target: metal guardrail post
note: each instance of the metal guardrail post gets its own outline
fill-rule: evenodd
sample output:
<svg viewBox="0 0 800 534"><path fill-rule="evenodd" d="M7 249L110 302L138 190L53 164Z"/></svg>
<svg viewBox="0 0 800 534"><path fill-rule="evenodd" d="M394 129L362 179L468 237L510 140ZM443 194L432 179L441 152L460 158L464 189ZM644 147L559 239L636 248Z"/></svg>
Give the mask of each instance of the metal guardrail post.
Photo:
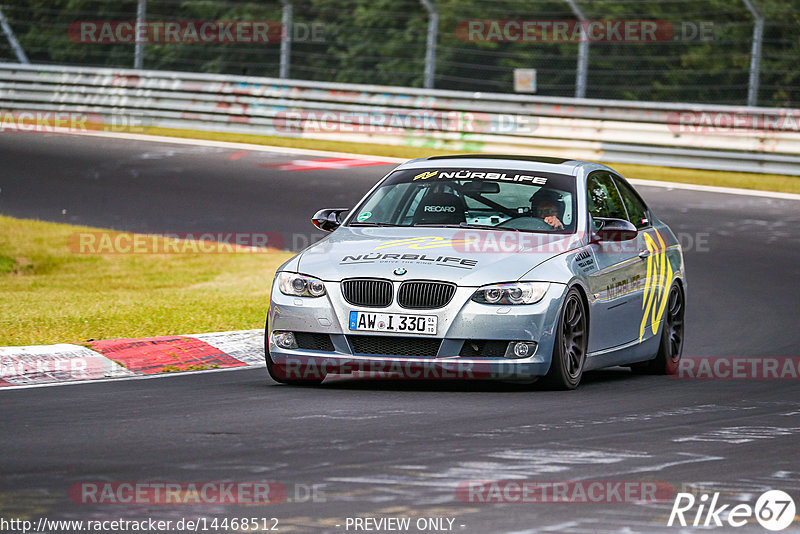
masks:
<svg viewBox="0 0 800 534"><path fill-rule="evenodd" d="M283 5L282 12L282 22L283 30L280 51L280 55L279 78L284 79L289 78L291 58L291 51L293 15L293 5L290 0L281 0Z"/></svg>
<svg viewBox="0 0 800 534"><path fill-rule="evenodd" d="M764 22L764 18L760 13L752 0L743 0L746 6L751 13L755 20L753 32L748 89L747 105L752 107L757 105L762 49Z"/></svg>
<svg viewBox="0 0 800 534"><path fill-rule="evenodd" d="M137 9L137 15L135 39L135 46L134 69L143 69L144 43L139 37L142 26L145 24L146 14L146 0L138 0Z"/></svg>
<svg viewBox="0 0 800 534"><path fill-rule="evenodd" d="M587 19L575 0L565 0L581 25L581 41L579 45L576 74L575 98L585 98L586 92L588 70L589 48L589 37L586 30L586 23Z"/></svg>
<svg viewBox="0 0 800 534"><path fill-rule="evenodd" d="M428 23L426 49L424 80L424 88L433 88L434 84L436 53L436 46L438 35L438 12L434 4L429 0L420 0L421 4L425 7L428 13Z"/></svg>
<svg viewBox="0 0 800 534"><path fill-rule="evenodd" d="M23 49L17 40L14 33L1 9L0 10L0 25L8 40L19 62L22 63L28 64L30 63Z"/></svg>

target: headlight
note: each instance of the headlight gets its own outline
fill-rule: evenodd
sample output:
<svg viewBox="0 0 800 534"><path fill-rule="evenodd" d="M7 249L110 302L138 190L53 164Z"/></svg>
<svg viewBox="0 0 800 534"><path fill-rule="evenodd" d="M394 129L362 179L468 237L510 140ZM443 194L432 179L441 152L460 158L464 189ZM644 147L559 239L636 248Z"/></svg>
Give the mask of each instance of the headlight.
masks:
<svg viewBox="0 0 800 534"><path fill-rule="evenodd" d="M476 291L471 300L481 303L488 304L508 305L531 304L538 302L543 298L549 287L549 282L519 282L515 283L496 284L482 287Z"/></svg>
<svg viewBox="0 0 800 534"><path fill-rule="evenodd" d="M278 276L279 287L281 292L286 295L292 296L311 297L319 297L325 295L325 287L323 282L316 278L296 273L284 272L280 272Z"/></svg>

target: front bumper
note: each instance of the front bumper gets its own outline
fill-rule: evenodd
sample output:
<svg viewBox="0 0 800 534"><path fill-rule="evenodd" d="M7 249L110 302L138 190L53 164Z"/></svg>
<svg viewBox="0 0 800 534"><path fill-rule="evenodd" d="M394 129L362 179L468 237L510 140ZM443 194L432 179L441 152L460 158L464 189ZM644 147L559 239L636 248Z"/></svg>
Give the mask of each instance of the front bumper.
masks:
<svg viewBox="0 0 800 534"><path fill-rule="evenodd" d="M501 306L476 303L470 299L477 287L459 287L451 301L445 307L434 310L407 310L394 303L388 307L379 309L354 306L344 301L338 282L326 282L326 295L315 298L286 296L275 285L272 290L267 332L269 352L274 371L285 373L288 380L322 378L329 374L379 375L393 378L426 379L528 379L547 374L553 350L554 331L561 303L566 292L565 284L552 283L543 300L531 305ZM437 335L431 336L349 330L349 311L433 315L438 316ZM465 344L474 344L476 340L504 342L524 341L537 343L535 352L526 358L510 359L496 355L481 356L481 350L465 350ZM288 349L277 346L272 334L275 330L314 334L325 343L294 349ZM417 351L404 347L396 351L406 354L391 354L393 346L402 346L407 339L407 345L425 345L429 349ZM389 346L380 350L380 354L370 353L370 346ZM368 339L377 343L364 343L364 336L384 339Z"/></svg>

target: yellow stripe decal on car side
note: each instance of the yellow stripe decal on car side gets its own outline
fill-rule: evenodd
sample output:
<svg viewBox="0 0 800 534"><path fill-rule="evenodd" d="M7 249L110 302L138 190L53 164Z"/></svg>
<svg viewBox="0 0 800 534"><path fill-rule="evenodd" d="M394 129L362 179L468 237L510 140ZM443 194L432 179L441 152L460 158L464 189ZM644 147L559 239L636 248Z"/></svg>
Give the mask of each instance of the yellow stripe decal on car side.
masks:
<svg viewBox="0 0 800 534"><path fill-rule="evenodd" d="M639 342L642 341L649 318L651 322L651 329L653 334L657 333L666 308L669 287L668 286L672 278L673 271L666 255L666 246L658 231L654 230L658 243L647 233L643 234L650 255L647 258L647 267L645 285L642 306L644 310L640 326Z"/></svg>

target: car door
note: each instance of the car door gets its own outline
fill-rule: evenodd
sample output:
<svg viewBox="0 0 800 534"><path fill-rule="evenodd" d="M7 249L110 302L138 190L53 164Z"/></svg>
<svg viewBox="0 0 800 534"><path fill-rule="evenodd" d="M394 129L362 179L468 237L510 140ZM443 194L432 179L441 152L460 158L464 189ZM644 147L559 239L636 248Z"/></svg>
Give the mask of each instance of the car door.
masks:
<svg viewBox="0 0 800 534"><path fill-rule="evenodd" d="M636 295L644 273L642 269L643 261L639 257L638 240L631 241L591 243L597 263L598 269L588 277L589 288L593 297L591 313L592 321L589 337L589 352L601 351L632 342L638 338L641 315L641 291ZM592 218L601 217L629 220L623 200L611 174L605 171L596 171L587 177L587 208ZM596 223L589 222L596 225L590 232L597 229Z"/></svg>
<svg viewBox="0 0 800 534"><path fill-rule="evenodd" d="M635 277L635 283L631 289L631 297L639 304L635 315L630 318L636 322L636 337L640 342L653 335L653 323L657 321L666 295L666 290L671 280L671 269L666 258L664 238L652 226L649 210L637 192L621 177L613 175L613 179L628 214L628 220L640 230L636 240L638 262Z"/></svg>

